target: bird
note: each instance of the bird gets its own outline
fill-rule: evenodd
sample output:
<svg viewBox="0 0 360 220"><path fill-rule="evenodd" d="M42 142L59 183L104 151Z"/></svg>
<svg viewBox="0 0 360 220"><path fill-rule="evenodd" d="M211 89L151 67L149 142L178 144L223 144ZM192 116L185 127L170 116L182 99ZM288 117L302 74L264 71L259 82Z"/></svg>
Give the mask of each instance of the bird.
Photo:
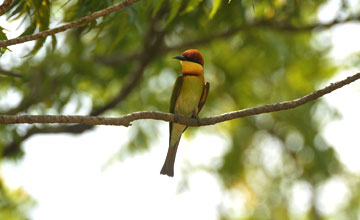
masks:
<svg viewBox="0 0 360 220"><path fill-rule="evenodd" d="M170 103L170 113L187 117L197 118L199 113L207 99L210 86L209 82L205 83L204 74L204 58L198 50L194 49L188 49L179 56L172 57L175 59L179 59L182 67L181 75L178 76L173 87ZM187 126L185 125L169 122L169 146L165 161L160 173L167 176L172 177L174 176L174 164L178 146L183 132L186 130Z"/></svg>

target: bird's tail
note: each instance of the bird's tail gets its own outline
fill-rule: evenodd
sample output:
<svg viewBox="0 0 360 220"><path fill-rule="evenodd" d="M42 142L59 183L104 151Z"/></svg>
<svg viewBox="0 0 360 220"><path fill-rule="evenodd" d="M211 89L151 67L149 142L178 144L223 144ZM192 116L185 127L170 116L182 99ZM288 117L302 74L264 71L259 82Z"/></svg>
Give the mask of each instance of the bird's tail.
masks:
<svg viewBox="0 0 360 220"><path fill-rule="evenodd" d="M175 176L174 175L174 167L175 159L177 151L178 146L180 141L180 139L179 139L174 146L169 145L169 146L167 154L166 159L162 168L160 172L160 174L167 175L171 177Z"/></svg>

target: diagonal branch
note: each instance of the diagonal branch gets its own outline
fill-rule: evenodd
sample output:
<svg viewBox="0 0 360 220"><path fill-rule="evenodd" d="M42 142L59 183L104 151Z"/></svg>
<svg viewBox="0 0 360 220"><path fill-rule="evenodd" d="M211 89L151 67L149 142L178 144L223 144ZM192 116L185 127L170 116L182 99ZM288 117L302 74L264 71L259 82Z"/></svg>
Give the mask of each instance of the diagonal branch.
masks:
<svg viewBox="0 0 360 220"><path fill-rule="evenodd" d="M10 6L13 0L4 0L3 4L0 6L0 16L4 14Z"/></svg>
<svg viewBox="0 0 360 220"><path fill-rule="evenodd" d="M5 70L0 68L0 75L3 75L16 77L20 78L24 76L23 75L17 72L9 71L10 70Z"/></svg>
<svg viewBox="0 0 360 220"><path fill-rule="evenodd" d="M42 38L59 33L86 23L90 21L94 20L98 18L109 14L118 10L122 9L131 5L140 0L124 0L124 1L116 4L105 9L92 13L92 14L76 20L64 25L57 27L56 28L44 31L31 35L16 38L8 40L0 41L0 47L4 47L12 45L19 44L24 42L36 40Z"/></svg>
<svg viewBox="0 0 360 220"><path fill-rule="evenodd" d="M334 19L334 20L327 23L319 23L306 26L294 26L289 24L283 23L274 23L262 22L262 25L265 25L275 29L283 31L296 32L301 32L315 30L319 30L327 28L330 28L336 25L360 20L360 15L355 15L357 16L350 16L347 18L342 20L338 18Z"/></svg>
<svg viewBox="0 0 360 220"><path fill-rule="evenodd" d="M270 28L278 31L295 32L302 32L316 30L321 30L326 28L330 28L336 25L360 20L360 15L349 17L343 20L337 19L327 23L318 23L305 26L295 26L285 23L281 22L257 21L247 24L230 28L228 30L221 32L215 32L211 35L188 41L182 43L177 45L163 47L159 49L159 54L165 54L171 51L183 50L194 47L199 47L200 45L204 45L214 40L218 39L227 38L232 36L242 31L247 31L251 29L260 28ZM100 56L94 57L95 61L111 66L116 66L122 63L127 62L134 59L138 59L140 56L140 52L135 52L128 55L123 55L119 54L110 56Z"/></svg>
<svg viewBox="0 0 360 220"><path fill-rule="evenodd" d="M156 31L157 17L151 21L149 29L144 37L144 44L139 55L138 60L137 68L131 73L129 73L129 78L127 83L122 87L114 98L110 100L103 106L95 108L91 111L90 116L97 116L104 113L108 110L113 108L127 98L128 96L142 79L142 76L146 68L151 62L158 53L159 47L160 49L165 35L165 31ZM92 125L79 124L75 124L69 126L69 125L46 127L41 128L35 127L31 128L25 135L20 137L20 139L15 140L10 143L4 148L3 155L5 157L17 151L20 146L19 143L20 143L33 135L43 133L41 134L50 133L69 133L78 134L93 128ZM26 101L25 104L29 104Z"/></svg>
<svg viewBox="0 0 360 220"><path fill-rule="evenodd" d="M297 99L273 104L269 104L227 113L211 117L197 119L199 118L188 118L173 114L151 111L136 112L120 117L106 117L58 115L19 115L15 116L5 115L0 115L0 124L16 124L25 123L29 124L38 123L74 123L90 125L106 125L129 126L131 122L142 119L152 119L178 123L190 126L202 126L211 125L235 119L242 118L265 113L274 112L295 108L317 99L331 92L355 81L360 78L360 73L358 73L345 79L331 84L323 89L317 90L307 95Z"/></svg>
<svg viewBox="0 0 360 220"><path fill-rule="evenodd" d="M125 99L133 90L140 81L144 73L145 69L150 63L155 56L156 56L158 52L158 48L160 48L163 42L165 32L158 32L158 33L154 30L155 24L153 23L147 35L144 40L144 48L139 57L140 62L137 69L131 74L128 82L119 92L113 99L101 108L95 109L91 112L90 116L95 116L99 115L108 110L114 107L119 103ZM156 41L152 44L146 42L150 41L151 42L152 40Z"/></svg>

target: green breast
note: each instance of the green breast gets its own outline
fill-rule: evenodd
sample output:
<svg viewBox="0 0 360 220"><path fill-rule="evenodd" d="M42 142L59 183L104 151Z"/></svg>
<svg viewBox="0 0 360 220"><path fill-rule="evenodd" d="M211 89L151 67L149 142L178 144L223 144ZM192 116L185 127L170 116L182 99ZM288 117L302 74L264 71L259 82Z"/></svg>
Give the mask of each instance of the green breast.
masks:
<svg viewBox="0 0 360 220"><path fill-rule="evenodd" d="M185 75L183 81L180 92L175 105L175 114L180 114L186 116L191 116L195 109L197 112L197 107L199 103L202 93L204 85L204 81L203 77L190 75Z"/></svg>

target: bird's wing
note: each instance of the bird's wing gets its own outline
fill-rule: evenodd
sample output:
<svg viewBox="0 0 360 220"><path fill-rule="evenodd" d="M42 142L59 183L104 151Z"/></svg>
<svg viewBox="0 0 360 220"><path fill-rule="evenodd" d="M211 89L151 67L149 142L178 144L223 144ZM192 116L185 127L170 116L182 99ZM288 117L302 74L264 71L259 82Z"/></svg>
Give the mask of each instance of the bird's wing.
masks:
<svg viewBox="0 0 360 220"><path fill-rule="evenodd" d="M182 86L183 80L183 76L181 75L179 76L178 76L175 83L173 88L171 97L170 102L170 113L174 113L175 107L176 102L180 92ZM172 124L174 123L169 123L170 136L171 136L172 128Z"/></svg>
<svg viewBox="0 0 360 220"><path fill-rule="evenodd" d="M203 89L202 95L199 102L198 107L198 112L197 112L198 114L201 110L206 101L207 97L208 97L210 85L209 82L206 82L206 83Z"/></svg>

